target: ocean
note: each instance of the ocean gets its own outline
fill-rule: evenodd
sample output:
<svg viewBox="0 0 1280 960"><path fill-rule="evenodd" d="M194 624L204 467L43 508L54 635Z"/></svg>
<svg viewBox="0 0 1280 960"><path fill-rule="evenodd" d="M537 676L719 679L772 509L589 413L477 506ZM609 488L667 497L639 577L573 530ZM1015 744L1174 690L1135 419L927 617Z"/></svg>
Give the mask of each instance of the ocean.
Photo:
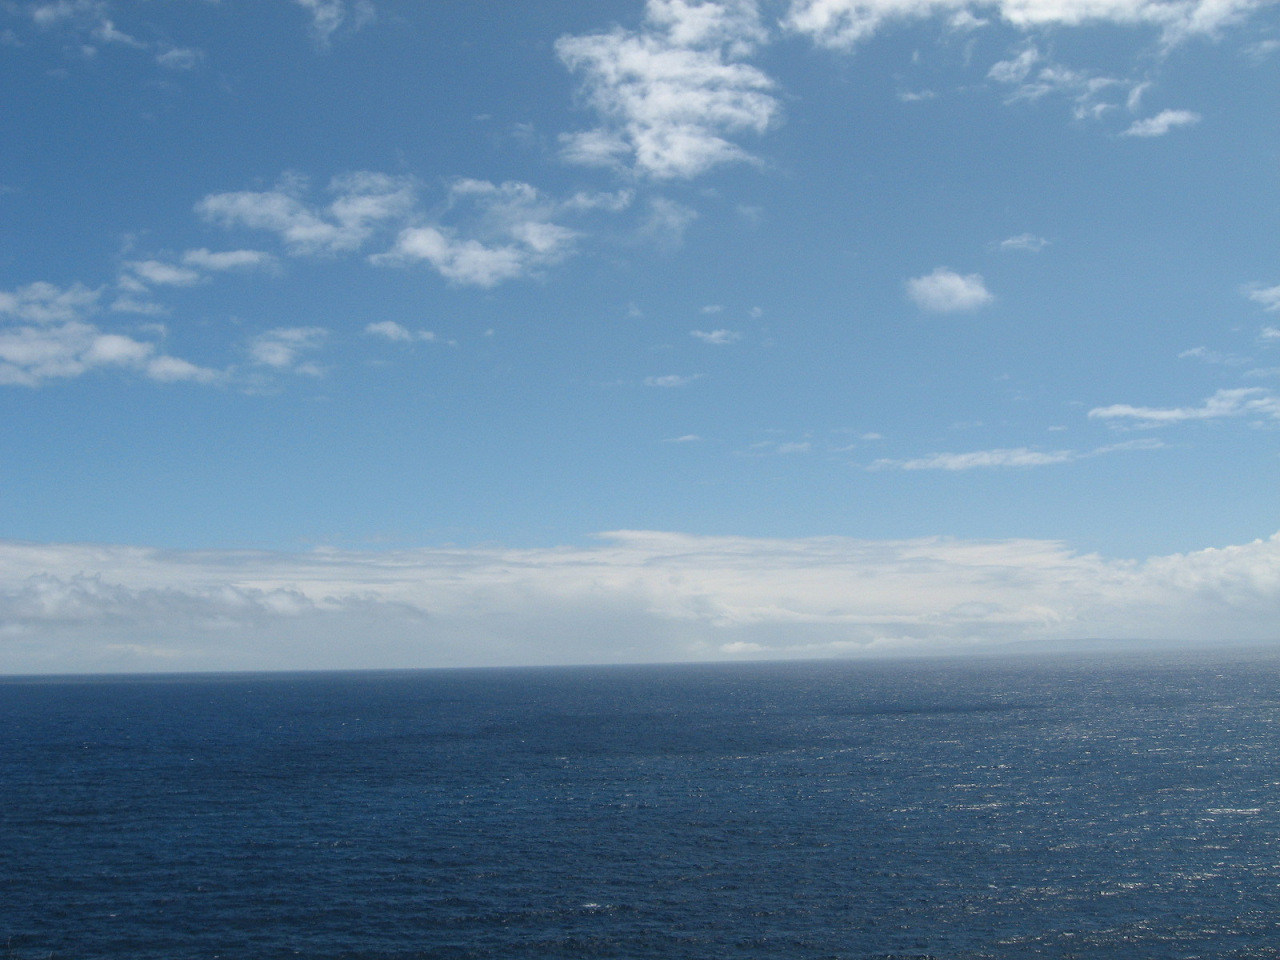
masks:
<svg viewBox="0 0 1280 960"><path fill-rule="evenodd" d="M875 958L1277 958L1280 942L1280 657L1260 653L627 667L139 677L0 679L0 940L6 960L180 960L184 958Z"/></svg>

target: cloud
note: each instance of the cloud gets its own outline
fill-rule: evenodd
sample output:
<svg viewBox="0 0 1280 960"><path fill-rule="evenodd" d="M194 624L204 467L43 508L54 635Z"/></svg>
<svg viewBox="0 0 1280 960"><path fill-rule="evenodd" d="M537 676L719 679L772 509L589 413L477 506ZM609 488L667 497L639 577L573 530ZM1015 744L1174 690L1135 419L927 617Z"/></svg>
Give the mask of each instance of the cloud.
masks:
<svg viewBox="0 0 1280 960"><path fill-rule="evenodd" d="M1247 289L1246 294L1249 299L1259 304L1267 311L1280 311L1280 285L1269 287L1255 286Z"/></svg>
<svg viewBox="0 0 1280 960"><path fill-rule="evenodd" d="M195 49L174 47L166 49L156 55L156 62L161 66L175 70L192 70L203 60L203 52Z"/></svg>
<svg viewBox="0 0 1280 960"><path fill-rule="evenodd" d="M1198 407L1156 408L1118 404L1091 409L1088 414L1090 418L1107 420L1132 419L1149 426L1173 423L1245 416L1257 416L1280 420L1280 399L1265 388L1220 389Z"/></svg>
<svg viewBox="0 0 1280 960"><path fill-rule="evenodd" d="M280 371L316 376L322 375L323 369L312 361L300 362L302 355L321 349L329 331L318 327L274 328L253 338L249 345L249 357L253 363Z"/></svg>
<svg viewBox="0 0 1280 960"><path fill-rule="evenodd" d="M228 228L263 230L277 234L290 253L295 255L330 254L358 250L379 227L408 216L415 204L415 185L411 179L367 171L345 174L334 178L327 188L333 199L323 206L305 203L306 182L297 177L286 177L275 190L263 192L232 192L206 196L196 206L197 213L206 220Z"/></svg>
<svg viewBox="0 0 1280 960"><path fill-rule="evenodd" d="M727 137L742 133L763 134L776 120L780 106L771 92L774 82L760 70L741 61L768 38L753 0L648 0L643 28L635 32L618 28L608 33L560 37L555 48L565 67L583 77L582 97L601 119L599 127L561 136L562 155L568 162L613 167L656 179L683 179L696 176L720 164L752 160L751 155Z"/></svg>
<svg viewBox="0 0 1280 960"><path fill-rule="evenodd" d="M1071 450L1039 451L1026 448L1001 448L960 453L940 453L921 458L906 460L880 459L873 462L868 470L898 469L910 471L923 470L963 471L975 469L1039 467L1073 462L1123 450L1158 449L1163 445L1158 441L1147 440L1104 446L1085 452Z"/></svg>
<svg viewBox="0 0 1280 960"><path fill-rule="evenodd" d="M1243 366L1251 363L1250 358L1220 353L1201 346L1183 351L1177 355L1179 359L1195 359L1209 364L1229 366Z"/></svg>
<svg viewBox="0 0 1280 960"><path fill-rule="evenodd" d="M43 325L0 328L0 385L38 387L47 380L75 378L95 370L112 368L130 370L160 382L190 381L200 383L213 383L222 377L219 373L158 352L156 344L120 334L106 332L92 324L76 320Z"/></svg>
<svg viewBox="0 0 1280 960"><path fill-rule="evenodd" d="M1134 92L1141 84L1084 70L1070 68L1044 60L1038 49L1031 46L1022 50L1014 59L996 62L988 71L988 79L1013 87L1007 102L1036 101L1049 96L1066 97L1073 105L1073 116L1079 120L1096 119L1116 108L1117 104L1105 98L1111 94L1124 95L1127 102L1132 102Z"/></svg>
<svg viewBox="0 0 1280 960"><path fill-rule="evenodd" d="M648 211L639 228L639 235L655 245L661 250L670 252L682 246L685 234L690 225L698 219L698 213L689 207L664 197L655 197L650 200Z"/></svg>
<svg viewBox="0 0 1280 960"><path fill-rule="evenodd" d="M311 16L310 32L314 41L319 49L323 50L329 47L336 32L346 24L356 31L375 18L375 10L370 0L359 0L352 5L344 0L295 0L296 4L306 10Z"/></svg>
<svg viewBox="0 0 1280 960"><path fill-rule="evenodd" d="M1050 244L1047 239L1028 233L1010 237L1000 242L999 249L1006 251L1020 251L1036 253L1041 251Z"/></svg>
<svg viewBox="0 0 1280 960"><path fill-rule="evenodd" d="M527 183L511 181L499 184L473 179L461 179L450 185L446 213L461 222L460 226L437 225L410 227L401 231L392 250L372 258L375 263L394 265L424 260L449 281L489 288L503 281L538 275L542 268L562 261L571 251L577 232L552 221L564 209Z"/></svg>
<svg viewBox="0 0 1280 960"><path fill-rule="evenodd" d="M262 251L244 249L225 251L211 251L206 248L187 250L182 257L182 263L187 266L207 271L218 272L270 268L276 265L276 258L270 254Z"/></svg>
<svg viewBox="0 0 1280 960"><path fill-rule="evenodd" d="M365 328L366 334L383 338L395 342L433 341L437 338L433 332L422 330L412 331L398 323L394 321L384 321L368 324Z"/></svg>
<svg viewBox="0 0 1280 960"><path fill-rule="evenodd" d="M189 268L166 263L156 260L127 262L125 266L140 280L147 284L158 286L192 286L202 279L200 272Z"/></svg>
<svg viewBox="0 0 1280 960"><path fill-rule="evenodd" d="M717 329L709 331L695 330L690 332L691 336L705 343L713 345L726 345L741 339L741 332L724 329Z"/></svg>
<svg viewBox="0 0 1280 960"><path fill-rule="evenodd" d="M585 546L541 549L447 548L371 553L326 549L298 555L237 551L172 551L120 546L0 543L0 672L391 667L703 660L731 659L747 649L756 657L802 657L992 649L1009 642L1053 643L1080 638L1157 638L1198 642L1273 640L1280 607L1280 537L1138 561L1105 559L1052 541L919 539L874 541L832 537L764 539L621 530Z"/></svg>
<svg viewBox="0 0 1280 960"><path fill-rule="evenodd" d="M1106 24L1152 28L1159 31L1164 44L1173 44L1195 35L1213 35L1264 5L1256 0L998 0L994 3L976 3L969 0L792 0L784 24L793 31L809 36L820 46L848 51L890 25L936 17L949 18L954 25L969 27L977 18L973 11L992 12L1006 24L1027 31L1046 28Z"/></svg>
<svg viewBox="0 0 1280 960"><path fill-rule="evenodd" d="M94 42L121 45L136 48L145 48L145 44L117 28L110 15L110 6L103 0L52 0L52 2L36 3L29 6L29 16L37 26L45 29L65 27L82 34Z"/></svg>
<svg viewBox="0 0 1280 960"><path fill-rule="evenodd" d="M1191 111L1166 109L1155 116L1134 122L1122 135L1141 137L1155 137L1162 136L1174 129L1197 124L1201 119L1200 115Z"/></svg>
<svg viewBox="0 0 1280 960"><path fill-rule="evenodd" d="M39 323L73 320L92 310L96 305L101 293L100 289L90 289L78 283L66 289L42 281L30 284L13 291L0 291L0 317L11 317L18 320Z"/></svg>
<svg viewBox="0 0 1280 960"><path fill-rule="evenodd" d="M908 295L920 308L934 312L951 312L972 310L992 302L995 298L985 287L982 276L978 274L961 275L945 267L939 267L930 274L908 280L906 286Z"/></svg>
<svg viewBox="0 0 1280 960"><path fill-rule="evenodd" d="M700 378L701 374L687 375L668 374L659 376L652 376L645 378L644 382L646 386L669 389L683 387Z"/></svg>

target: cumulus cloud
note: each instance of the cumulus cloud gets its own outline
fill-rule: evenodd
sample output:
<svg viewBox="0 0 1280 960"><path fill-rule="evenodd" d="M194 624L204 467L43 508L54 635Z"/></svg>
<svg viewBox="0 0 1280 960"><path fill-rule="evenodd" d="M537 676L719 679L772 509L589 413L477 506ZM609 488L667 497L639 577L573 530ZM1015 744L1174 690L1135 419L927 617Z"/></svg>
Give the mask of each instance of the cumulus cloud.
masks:
<svg viewBox="0 0 1280 960"><path fill-rule="evenodd" d="M1118 404L1091 409L1087 415L1091 418L1109 420L1135 420L1144 425L1155 425L1233 417L1252 416L1280 420L1280 399L1267 389L1254 387L1247 388L1221 389L1197 407L1156 408Z"/></svg>
<svg viewBox="0 0 1280 960"><path fill-rule="evenodd" d="M461 179L450 185L446 214L461 223L457 226L441 224L406 228L400 233L391 252L373 257L374 262L393 265L423 260L450 281L489 288L503 281L535 275L544 267L560 262L569 254L577 232L552 221L563 208L526 183L511 181L499 184L473 179Z"/></svg>
<svg viewBox="0 0 1280 960"><path fill-rule="evenodd" d="M1179 110L1167 109L1152 117L1137 121L1124 131L1123 135L1139 137L1155 137L1162 136L1174 129L1197 124L1201 118L1199 114L1186 110Z"/></svg>
<svg viewBox="0 0 1280 960"><path fill-rule="evenodd" d="M555 47L564 66L583 77L582 98L600 116L600 126L561 137L562 155L571 162L625 169L656 179L690 178L723 163L749 161L752 155L728 138L741 133L763 134L775 121L780 110L770 77L742 60L768 38L753 0L648 0L643 28L560 38Z"/></svg>
<svg viewBox="0 0 1280 960"><path fill-rule="evenodd" d="M749 649L757 657L832 656L983 648L1014 641L1043 643L1082 638L1155 638L1198 641L1273 640L1280 603L1280 535L1252 543L1138 560L1109 560L1050 541L921 539L872 541L833 537L770 540L625 530L586 546L542 549L448 548L376 553L331 550L285 554L0 542L0 670L8 672L127 670L401 667L725 659Z"/></svg>
<svg viewBox="0 0 1280 960"><path fill-rule="evenodd" d="M91 323L74 320L39 326L0 327L0 385L37 387L47 380L77 377L94 370L112 368L132 370L152 379L164 382L187 381L210 383L221 377L217 372L159 353L156 343L134 339L125 335L105 332Z"/></svg>
<svg viewBox="0 0 1280 960"><path fill-rule="evenodd" d="M87 318L96 311L101 291L78 284L65 289L46 282L37 282L13 291L0 291L0 385L36 387L48 380L74 378L95 370L113 368L131 371L165 383L180 380L207 383L220 379L222 374L163 354L155 342L101 329Z"/></svg>
<svg viewBox="0 0 1280 960"><path fill-rule="evenodd" d="M307 203L304 198L307 191L305 179L287 176L273 191L257 192L244 191L208 195L196 205L196 212L205 219L228 228L245 228L276 233L292 255L329 254L358 250L379 226L407 217L415 203L415 185L410 178L365 171L346 174L333 178L326 191L334 198L326 204Z"/></svg>
<svg viewBox="0 0 1280 960"><path fill-rule="evenodd" d="M939 267L930 274L908 280L906 286L908 296L922 309L934 312L951 312L972 310L992 302L995 297L986 289L982 276L978 274L961 275L946 267Z"/></svg>

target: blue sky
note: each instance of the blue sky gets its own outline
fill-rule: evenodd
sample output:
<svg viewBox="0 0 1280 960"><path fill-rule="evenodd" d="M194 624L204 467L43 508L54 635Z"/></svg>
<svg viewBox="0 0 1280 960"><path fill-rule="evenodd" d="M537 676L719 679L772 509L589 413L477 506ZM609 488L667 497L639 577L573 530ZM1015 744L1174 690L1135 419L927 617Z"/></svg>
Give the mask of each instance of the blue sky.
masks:
<svg viewBox="0 0 1280 960"><path fill-rule="evenodd" d="M1280 606L1280 386L1280 7L1250 0L873 0L732 0L513 4L323 0L59 0L0 3L4 146L0 158L0 671L127 670L615 661L940 650L1077 638L1273 639Z"/></svg>

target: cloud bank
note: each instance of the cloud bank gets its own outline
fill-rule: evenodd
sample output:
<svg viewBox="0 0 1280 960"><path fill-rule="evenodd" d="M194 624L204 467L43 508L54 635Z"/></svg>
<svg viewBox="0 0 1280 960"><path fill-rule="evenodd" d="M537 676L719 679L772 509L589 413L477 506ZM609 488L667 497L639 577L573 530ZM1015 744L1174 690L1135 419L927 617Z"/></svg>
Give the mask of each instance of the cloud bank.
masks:
<svg viewBox="0 0 1280 960"><path fill-rule="evenodd" d="M591 546L542 549L446 548L379 553L320 550L304 554L162 550L134 547L0 542L0 672L390 667L705 660L739 657L811 657L981 649L1016 640L1045 643L1080 638L1153 638L1194 641L1272 640L1280 630L1280 535L1242 545L1132 561L1078 554L1061 543L1035 540L965 541L937 538L872 542L844 538L758 539L627 531L604 534Z"/></svg>

